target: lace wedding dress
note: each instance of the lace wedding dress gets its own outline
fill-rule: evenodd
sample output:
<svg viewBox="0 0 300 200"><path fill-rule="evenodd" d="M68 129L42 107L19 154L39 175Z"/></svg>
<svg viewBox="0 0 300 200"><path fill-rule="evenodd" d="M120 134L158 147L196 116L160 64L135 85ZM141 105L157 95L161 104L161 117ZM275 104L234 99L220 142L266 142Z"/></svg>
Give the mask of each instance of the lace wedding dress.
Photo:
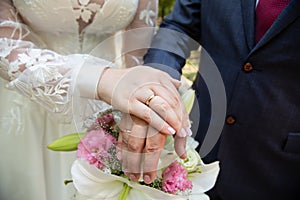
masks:
<svg viewBox="0 0 300 200"><path fill-rule="evenodd" d="M110 66L125 66L124 59L128 66L139 63L142 55L141 51L133 51L124 56L119 50L134 43L149 42L150 34L137 34L119 38L108 39L120 31L142 27L150 27L154 25L157 5L157 0L17 0L0 0L0 7L0 105L0 200L58 200L73 199L74 191L72 184L64 185L63 181L70 178L70 166L75 158L74 152L66 153L53 152L47 149L47 145L62 135L78 131L78 124L74 123L74 117L81 118L89 107L80 105L81 100L73 101L75 95L84 98L97 99L96 90L97 82L104 68ZM92 105L94 110L107 105L99 103L99 107Z"/></svg>

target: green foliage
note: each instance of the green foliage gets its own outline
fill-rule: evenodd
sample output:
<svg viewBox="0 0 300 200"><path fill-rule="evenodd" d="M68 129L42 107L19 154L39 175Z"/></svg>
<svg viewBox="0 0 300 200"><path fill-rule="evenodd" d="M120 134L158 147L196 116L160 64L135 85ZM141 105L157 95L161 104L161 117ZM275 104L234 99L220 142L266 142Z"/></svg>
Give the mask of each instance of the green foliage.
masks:
<svg viewBox="0 0 300 200"><path fill-rule="evenodd" d="M173 4L175 3L175 0L159 0L159 17L163 18L171 12L173 8Z"/></svg>
<svg viewBox="0 0 300 200"><path fill-rule="evenodd" d="M162 191L163 190L162 187L162 179L157 178L152 182L153 183L147 184L144 182L140 182L141 185L147 185L148 186Z"/></svg>

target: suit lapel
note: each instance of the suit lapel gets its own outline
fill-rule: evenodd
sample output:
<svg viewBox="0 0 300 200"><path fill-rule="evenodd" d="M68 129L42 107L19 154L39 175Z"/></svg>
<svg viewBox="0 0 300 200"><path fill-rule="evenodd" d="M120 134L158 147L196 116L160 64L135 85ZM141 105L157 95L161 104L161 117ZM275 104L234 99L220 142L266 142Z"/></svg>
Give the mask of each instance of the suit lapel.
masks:
<svg viewBox="0 0 300 200"><path fill-rule="evenodd" d="M255 10L256 0L241 0L242 12L243 21L246 38L247 43L249 50L249 51L254 47L255 43L255 37L254 39L255 33Z"/></svg>
<svg viewBox="0 0 300 200"><path fill-rule="evenodd" d="M285 10L283 10L281 14L278 17L270 28L258 43L252 51L254 51L259 48L265 44L273 38L283 30L290 24L298 17L300 16L300 1L298 0L292 0Z"/></svg>

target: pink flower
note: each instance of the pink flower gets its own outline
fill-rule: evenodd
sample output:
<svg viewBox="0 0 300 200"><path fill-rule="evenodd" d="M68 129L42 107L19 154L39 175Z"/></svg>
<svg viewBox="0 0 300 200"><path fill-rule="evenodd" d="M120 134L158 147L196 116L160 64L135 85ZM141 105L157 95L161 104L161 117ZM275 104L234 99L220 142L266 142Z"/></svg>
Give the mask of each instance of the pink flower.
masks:
<svg viewBox="0 0 300 200"><path fill-rule="evenodd" d="M90 126L87 130L88 132L93 130L100 129L111 130L113 129L115 124L116 124L113 114L109 113L106 114L102 116L100 116L96 118L94 123L90 125Z"/></svg>
<svg viewBox="0 0 300 200"><path fill-rule="evenodd" d="M109 113L107 114L106 114L98 118L97 119L98 124L102 127L106 129L106 128L113 127L113 126L115 123L113 114Z"/></svg>
<svg viewBox="0 0 300 200"><path fill-rule="evenodd" d="M95 166L98 168L102 169L105 167L107 167L106 164L109 160L111 156L109 152L111 148L115 146L117 143L116 139L112 136L111 135L106 133L103 129L98 129L100 130L94 130L87 133L84 138L82 138L78 145L77 155L76 153L77 158L81 158L88 161L90 164Z"/></svg>
<svg viewBox="0 0 300 200"><path fill-rule="evenodd" d="M172 194L176 194L178 192L183 192L188 189L192 189L192 183L191 181L187 179L187 172L183 166L177 161L175 161L165 169L162 175L163 180L162 181L162 186L164 191Z"/></svg>

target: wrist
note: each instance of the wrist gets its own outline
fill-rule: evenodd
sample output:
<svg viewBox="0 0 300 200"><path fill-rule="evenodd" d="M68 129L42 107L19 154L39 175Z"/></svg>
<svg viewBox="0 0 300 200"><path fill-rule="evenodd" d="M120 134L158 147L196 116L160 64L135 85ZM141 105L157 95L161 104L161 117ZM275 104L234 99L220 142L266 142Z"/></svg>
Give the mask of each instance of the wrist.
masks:
<svg viewBox="0 0 300 200"><path fill-rule="evenodd" d="M112 67L108 67L106 68L105 68L101 76L100 76L97 88L97 94L99 99L111 105L113 93L116 86L121 78L121 77L123 74L123 70L119 69L111 68Z"/></svg>

